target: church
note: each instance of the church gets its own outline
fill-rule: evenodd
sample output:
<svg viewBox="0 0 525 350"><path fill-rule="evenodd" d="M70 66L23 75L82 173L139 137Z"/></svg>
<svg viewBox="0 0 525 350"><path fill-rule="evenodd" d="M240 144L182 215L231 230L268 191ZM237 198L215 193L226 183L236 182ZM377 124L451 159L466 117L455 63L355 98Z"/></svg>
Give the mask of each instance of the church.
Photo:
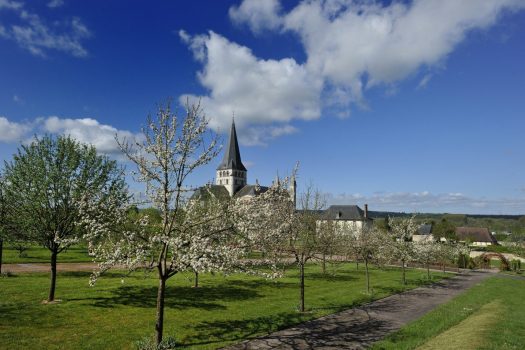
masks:
<svg viewBox="0 0 525 350"><path fill-rule="evenodd" d="M211 195L219 199L237 198L254 196L267 191L269 187L256 184L251 186L247 182L247 169L242 163L234 120L232 120L231 128L227 147L225 150L223 158L216 170L215 184L211 184L198 188L191 197L193 199L204 199L208 196ZM295 200L295 182L294 180L290 188L291 194Z"/></svg>

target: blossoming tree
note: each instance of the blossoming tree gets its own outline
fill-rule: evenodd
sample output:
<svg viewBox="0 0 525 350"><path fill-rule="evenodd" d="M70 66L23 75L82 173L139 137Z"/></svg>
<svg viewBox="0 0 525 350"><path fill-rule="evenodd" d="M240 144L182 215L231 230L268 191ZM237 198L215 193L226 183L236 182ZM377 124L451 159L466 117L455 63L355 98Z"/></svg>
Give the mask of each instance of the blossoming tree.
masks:
<svg viewBox="0 0 525 350"><path fill-rule="evenodd" d="M415 220L415 215L399 218L389 218L391 242L388 249L390 258L394 261L401 262L403 284L406 284L406 263L412 259L414 255L412 237L417 231L418 225Z"/></svg>

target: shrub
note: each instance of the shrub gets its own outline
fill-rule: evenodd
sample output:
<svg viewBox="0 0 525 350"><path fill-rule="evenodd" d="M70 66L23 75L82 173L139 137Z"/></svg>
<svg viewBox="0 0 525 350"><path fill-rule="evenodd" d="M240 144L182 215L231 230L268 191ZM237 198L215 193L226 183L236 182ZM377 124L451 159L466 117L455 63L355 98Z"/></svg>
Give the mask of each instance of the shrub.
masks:
<svg viewBox="0 0 525 350"><path fill-rule="evenodd" d="M511 270L519 273L521 270L521 260L517 259L513 259L511 262Z"/></svg>

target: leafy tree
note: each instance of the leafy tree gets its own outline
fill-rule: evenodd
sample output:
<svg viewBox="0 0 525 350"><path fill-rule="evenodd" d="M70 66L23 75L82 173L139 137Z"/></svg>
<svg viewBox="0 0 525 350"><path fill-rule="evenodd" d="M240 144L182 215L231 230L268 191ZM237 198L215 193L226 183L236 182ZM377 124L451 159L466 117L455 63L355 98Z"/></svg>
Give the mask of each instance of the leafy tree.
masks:
<svg viewBox="0 0 525 350"><path fill-rule="evenodd" d="M448 241L457 241L456 228L456 226L445 218L443 218L440 222L434 225L432 230L433 236L437 239L444 238Z"/></svg>
<svg viewBox="0 0 525 350"><path fill-rule="evenodd" d="M114 161L99 155L94 147L81 144L69 137L61 136L57 137L45 136L41 138L36 137L30 145L23 145L14 156L12 161L5 163L4 184L4 192L6 207L6 218L8 234L26 242L35 242L47 248L51 255L51 282L47 302L54 301L55 297L57 256L79 240L81 232L78 224L80 220L78 206L80 199L88 192L97 192L101 198L115 194L121 195L126 193L126 187L121 170Z"/></svg>

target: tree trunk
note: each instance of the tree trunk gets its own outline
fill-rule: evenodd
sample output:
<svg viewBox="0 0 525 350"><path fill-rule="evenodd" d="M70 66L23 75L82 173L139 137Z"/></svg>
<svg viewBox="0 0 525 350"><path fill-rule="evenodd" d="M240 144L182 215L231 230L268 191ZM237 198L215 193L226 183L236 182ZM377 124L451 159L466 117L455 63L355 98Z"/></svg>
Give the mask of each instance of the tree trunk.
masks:
<svg viewBox="0 0 525 350"><path fill-rule="evenodd" d="M356 257L356 270L359 270L359 261Z"/></svg>
<svg viewBox="0 0 525 350"><path fill-rule="evenodd" d="M155 330L156 328L156 341L157 345L161 343L163 336L164 307L165 297L166 277L159 275L159 282L157 298L156 321Z"/></svg>
<svg viewBox="0 0 525 350"><path fill-rule="evenodd" d="M402 276L403 284L406 285L406 275L405 266L405 262L406 261L402 260Z"/></svg>
<svg viewBox="0 0 525 350"><path fill-rule="evenodd" d="M427 266L427 276L428 280L432 279L430 277L430 264L428 261Z"/></svg>
<svg viewBox="0 0 525 350"><path fill-rule="evenodd" d="M304 293L305 288L304 279L304 263L300 263L299 265L300 269L300 312L304 312L305 310L305 302Z"/></svg>
<svg viewBox="0 0 525 350"><path fill-rule="evenodd" d="M326 256L323 252L322 261L322 273L325 274L326 274Z"/></svg>
<svg viewBox="0 0 525 350"><path fill-rule="evenodd" d="M195 273L194 288L198 288L199 286L199 274L200 273L196 272Z"/></svg>
<svg viewBox="0 0 525 350"><path fill-rule="evenodd" d="M446 271L446 266L444 262L443 264L443 273L447 272Z"/></svg>
<svg viewBox="0 0 525 350"><path fill-rule="evenodd" d="M58 253L56 248L55 247L52 251L51 258L51 281L48 299L48 303L54 301L55 297L56 278L57 274L56 266L57 262L57 257Z"/></svg>
<svg viewBox="0 0 525 350"><path fill-rule="evenodd" d="M370 293L370 280L368 266L368 259L365 259L365 267L366 283L367 293Z"/></svg>

